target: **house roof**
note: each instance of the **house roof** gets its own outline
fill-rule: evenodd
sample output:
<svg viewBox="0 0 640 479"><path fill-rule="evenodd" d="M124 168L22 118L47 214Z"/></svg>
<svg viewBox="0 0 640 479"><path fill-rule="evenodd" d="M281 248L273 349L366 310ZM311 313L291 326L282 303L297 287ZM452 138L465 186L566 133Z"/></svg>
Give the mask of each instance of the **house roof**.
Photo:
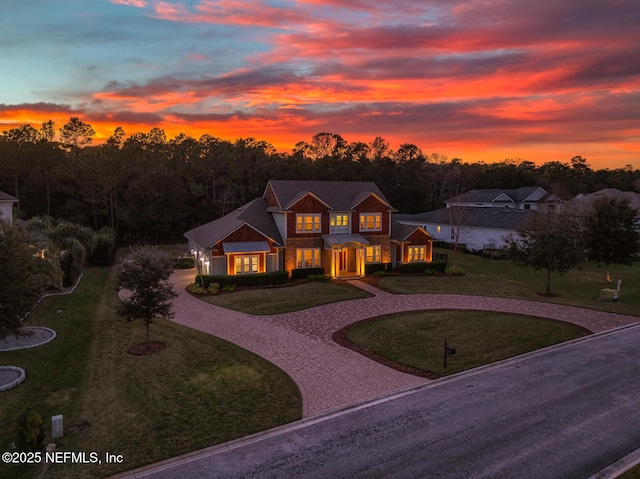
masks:
<svg viewBox="0 0 640 479"><path fill-rule="evenodd" d="M396 216L413 216L411 215L393 215L393 219L391 229L391 240L401 242L406 241L408 237L421 227L416 224L409 224L401 222L396 219Z"/></svg>
<svg viewBox="0 0 640 479"><path fill-rule="evenodd" d="M6 201L17 202L18 200L18 199L8 194L1 191L0 192L0 201Z"/></svg>
<svg viewBox="0 0 640 479"><path fill-rule="evenodd" d="M525 201L544 201L548 195L546 191L542 188L537 186L523 187L515 189L479 189L471 190L462 194L446 200L447 203L452 202L478 203L497 202L508 202L521 203ZM531 197L539 190L543 193L540 198Z"/></svg>
<svg viewBox="0 0 640 479"><path fill-rule="evenodd" d="M336 234L322 235L322 237L325 242L325 248L326 246L330 247L336 245L341 245L349 243L355 243L367 245L369 244L369 241L360 234L356 233L354 234L342 233Z"/></svg>
<svg viewBox="0 0 640 479"><path fill-rule="evenodd" d="M237 253L260 252L267 252L271 250L267 241L250 241L248 242L224 242L222 243L224 254L232 253Z"/></svg>
<svg viewBox="0 0 640 479"><path fill-rule="evenodd" d="M349 211L371 194L377 197L391 209L390 203L376 185L372 182L330 181L300 180L270 180L266 188L270 186L282 210L286 210L307 194L312 194L334 211Z"/></svg>
<svg viewBox="0 0 640 479"><path fill-rule="evenodd" d="M461 210L461 225L485 228L508 230L515 230L526 220L532 215L538 214L534 211L530 210L520 210L509 208L469 208ZM452 223L451 216L452 209L448 208L412 215L403 215L393 214L393 220L403 224L413 225L428 224L449 225Z"/></svg>
<svg viewBox="0 0 640 479"><path fill-rule="evenodd" d="M574 212L579 215L588 214L590 211L594 202L605 197L621 200L625 199L629 201L629 206L637 211L636 218L640 218L640 194L632 191L623 191L612 188L606 188L595 192L575 197L567 207L569 210Z"/></svg>
<svg viewBox="0 0 640 479"><path fill-rule="evenodd" d="M279 244L283 244L282 238L272 217L267 211L267 202L262 198L257 198L222 217L205 224L192 229L185 233L184 236L193 241L201 247L209 249L245 224L253 228L265 236L273 240Z"/></svg>

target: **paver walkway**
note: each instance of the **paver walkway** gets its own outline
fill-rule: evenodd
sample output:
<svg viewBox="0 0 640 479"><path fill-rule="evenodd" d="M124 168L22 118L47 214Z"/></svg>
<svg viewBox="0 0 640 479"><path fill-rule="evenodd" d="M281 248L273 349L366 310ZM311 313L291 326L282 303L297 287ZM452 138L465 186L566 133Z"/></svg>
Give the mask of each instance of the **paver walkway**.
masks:
<svg viewBox="0 0 640 479"><path fill-rule="evenodd" d="M393 295L357 280L351 283L372 293L374 297L324 305L301 311L277 315L256 316L221 308L197 299L184 291L185 286L193 281L193 270L178 270L171 276L179 295L174 302L175 322L216 336L234 343L261 356L284 370L297 384L302 394L304 418L377 398L424 383L428 380L396 371L366 358L333 342L331 336L334 332L351 323L372 317L397 312L428 309L465 309L520 313L565 321L580 325L594 332L599 332L634 323L640 322L640 317L629 316L539 302L503 298L481 297L458 295Z"/></svg>

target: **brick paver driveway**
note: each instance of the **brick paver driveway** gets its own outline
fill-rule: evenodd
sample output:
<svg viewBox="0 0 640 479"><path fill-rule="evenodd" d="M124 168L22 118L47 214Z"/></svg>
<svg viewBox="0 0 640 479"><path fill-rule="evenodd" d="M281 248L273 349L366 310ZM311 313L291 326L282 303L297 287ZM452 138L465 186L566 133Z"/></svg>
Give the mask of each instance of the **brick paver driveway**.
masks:
<svg viewBox="0 0 640 479"><path fill-rule="evenodd" d="M333 342L330 336L336 331L353 322L372 317L395 312L428 309L469 309L519 313L561 320L580 325L594 332L600 332L640 321L640 317L629 316L544 303L502 298L478 297L458 295L393 295L358 281L353 283L377 296L325 305L287 314L256 316L221 308L197 299L184 291L185 286L193 280L194 275L192 270L177 270L172 279L180 296L174 301L175 322L225 339L257 354L278 366L291 376L301 390L303 402L303 416L307 417L377 398L424 383L428 380L396 371L366 358Z"/></svg>

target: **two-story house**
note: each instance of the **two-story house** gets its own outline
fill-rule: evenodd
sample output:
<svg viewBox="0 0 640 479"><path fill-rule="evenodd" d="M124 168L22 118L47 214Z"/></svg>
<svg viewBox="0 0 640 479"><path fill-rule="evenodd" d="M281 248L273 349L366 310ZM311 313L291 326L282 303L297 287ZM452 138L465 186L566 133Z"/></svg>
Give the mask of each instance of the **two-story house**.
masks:
<svg viewBox="0 0 640 479"><path fill-rule="evenodd" d="M432 261L432 238L422 227L403 225L392 221L391 214L395 210L373 182L272 180L267 184L263 196L250 202L225 216L189 231L183 235L189 239L189 247L196 256L204 273L216 275L247 274L283 270L290 272L298 268L321 267L331 278L364 276L367 264L388 264L392 267L402 263L416 261Z"/></svg>
<svg viewBox="0 0 640 479"><path fill-rule="evenodd" d="M543 210L556 209L560 200L556 195L548 193L544 188L535 186L529 187L522 187L514 189L477 189L468 191L450 199L446 200L446 208L458 207L471 208L508 208L524 210Z"/></svg>

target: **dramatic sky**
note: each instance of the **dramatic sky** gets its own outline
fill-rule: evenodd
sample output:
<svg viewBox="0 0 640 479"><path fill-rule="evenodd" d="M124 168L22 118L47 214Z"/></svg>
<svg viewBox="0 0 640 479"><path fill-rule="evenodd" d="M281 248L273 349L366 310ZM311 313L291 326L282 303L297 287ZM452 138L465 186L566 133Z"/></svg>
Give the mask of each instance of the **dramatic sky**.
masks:
<svg viewBox="0 0 640 479"><path fill-rule="evenodd" d="M270 142L283 152L321 132L339 133L348 141L370 141L381 135L396 149L401 143L415 143L427 154L435 152L473 162L519 158L541 163L548 161L569 161L574 155L583 155L594 168L640 167L640 1L634 0L188 0L180 2L149 0L14 0L4 2L0 19L0 131L28 123L37 126L52 118L59 129L73 115L94 126L98 141L109 136L115 127L122 126L128 134L162 127L170 138L181 131L197 138L204 133L227 139L252 137Z"/></svg>

